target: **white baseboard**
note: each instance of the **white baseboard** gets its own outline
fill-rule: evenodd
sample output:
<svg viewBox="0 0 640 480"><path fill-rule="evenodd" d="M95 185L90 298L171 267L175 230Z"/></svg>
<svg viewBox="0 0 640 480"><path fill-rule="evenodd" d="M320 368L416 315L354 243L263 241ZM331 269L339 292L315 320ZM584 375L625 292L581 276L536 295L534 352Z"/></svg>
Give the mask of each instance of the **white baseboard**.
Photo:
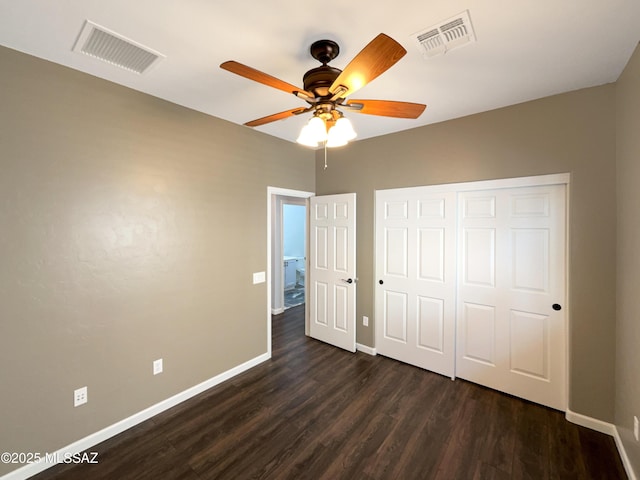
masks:
<svg viewBox="0 0 640 480"><path fill-rule="evenodd" d="M368 346L357 343L356 344L356 350L374 356L378 355L376 349Z"/></svg>
<svg viewBox="0 0 640 480"><path fill-rule="evenodd" d="M638 480L632 467L630 461L615 425L570 411L568 408L564 417L572 423L589 428L596 431L609 435L613 437L622 462L626 472L630 480Z"/></svg>
<svg viewBox="0 0 640 480"><path fill-rule="evenodd" d="M619 435L617 428L614 428L614 435L613 435L616 445L629 480L638 480L636 475L634 471L626 451Z"/></svg>
<svg viewBox="0 0 640 480"><path fill-rule="evenodd" d="M613 436L615 431L615 427L613 424L580 414L573 412L567 408L565 415L565 417L569 422L592 429L593 430Z"/></svg>
<svg viewBox="0 0 640 480"><path fill-rule="evenodd" d="M227 380L269 359L269 353L265 353L173 396L114 424L75 442L51 454L50 458L63 458L86 450L138 424ZM43 461L26 465L2 476L0 480L25 480L55 465L55 463L48 463Z"/></svg>
<svg viewBox="0 0 640 480"><path fill-rule="evenodd" d="M285 311L284 307L279 307L281 308L272 308L272 315L278 315L284 312Z"/></svg>

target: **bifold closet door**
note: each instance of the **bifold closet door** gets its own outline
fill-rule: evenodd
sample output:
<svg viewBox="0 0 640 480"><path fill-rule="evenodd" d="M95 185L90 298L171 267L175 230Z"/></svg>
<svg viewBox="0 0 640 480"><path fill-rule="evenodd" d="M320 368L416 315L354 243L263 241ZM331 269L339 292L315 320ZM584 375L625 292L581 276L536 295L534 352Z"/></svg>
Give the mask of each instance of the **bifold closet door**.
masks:
<svg viewBox="0 0 640 480"><path fill-rule="evenodd" d="M375 294L376 344L377 353L450 377L454 376L455 344L455 238L456 198L454 192L428 192L423 188L376 191L376 290Z"/></svg>
<svg viewBox="0 0 640 480"><path fill-rule="evenodd" d="M565 185L542 186L465 192L458 193L458 264L456 376L560 410L566 410L566 363L565 268Z"/></svg>

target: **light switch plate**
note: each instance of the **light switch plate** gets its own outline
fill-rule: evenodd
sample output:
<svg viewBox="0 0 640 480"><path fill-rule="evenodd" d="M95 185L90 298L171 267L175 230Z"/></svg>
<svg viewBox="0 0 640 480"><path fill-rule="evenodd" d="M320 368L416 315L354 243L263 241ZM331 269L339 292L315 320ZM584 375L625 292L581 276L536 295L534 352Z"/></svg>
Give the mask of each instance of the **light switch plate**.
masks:
<svg viewBox="0 0 640 480"><path fill-rule="evenodd" d="M266 274L263 270L262 272L259 272L253 273L253 284L255 284L264 283L266 280Z"/></svg>
<svg viewBox="0 0 640 480"><path fill-rule="evenodd" d="M156 375L163 372L163 361L162 359L158 359L154 361L153 362L153 375Z"/></svg>

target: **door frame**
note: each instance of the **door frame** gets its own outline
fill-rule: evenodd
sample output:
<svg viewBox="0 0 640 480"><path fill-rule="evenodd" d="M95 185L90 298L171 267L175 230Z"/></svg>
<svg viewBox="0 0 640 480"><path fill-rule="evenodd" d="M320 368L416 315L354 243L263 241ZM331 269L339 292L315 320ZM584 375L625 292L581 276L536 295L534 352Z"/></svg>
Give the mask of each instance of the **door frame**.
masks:
<svg viewBox="0 0 640 480"><path fill-rule="evenodd" d="M285 289L284 244L284 240L286 235L284 210L286 205L292 205L304 207L306 216L306 199L298 197L276 195L272 208L275 210L272 213L272 259L271 263L272 271L272 278L271 313L275 315L283 313L286 308L284 300ZM305 217L304 236L305 249L307 246L307 236L306 219ZM306 259L306 251L304 256Z"/></svg>
<svg viewBox="0 0 640 480"><path fill-rule="evenodd" d="M277 204L279 197L290 197L302 199L306 202L307 222L305 228L305 243L308 252L308 234L309 198L316 194L311 192L268 186L267 189L267 263L266 272L267 294L267 353L270 359L272 352L272 287L273 263L274 259L273 250L276 232L274 232L274 227L282 231L282 215L276 216L274 210ZM308 302L305 302L305 334L308 334ZM306 283L305 281L305 299L308 295ZM274 220L277 220L278 225L273 225ZM280 256L282 256L282 246L280 246ZM279 238L281 243L282 238L280 234Z"/></svg>
<svg viewBox="0 0 640 480"><path fill-rule="evenodd" d="M570 324L571 320L570 289L570 244L571 240L570 233L570 193L571 173L557 173L543 175L487 180L472 181L455 183L426 185L415 187L405 187L393 188L389 190L415 190L428 188L433 192L437 192L454 190L458 192L524 187L530 187L562 184L566 186L565 219L565 276L564 295L566 306L565 339L565 391L565 399L564 412L569 411L569 399L571 371L569 367L570 351ZM373 253L374 275L373 281L374 295L374 309L375 311L376 293L375 283L379 275L379 267L376 263L376 256L377 248L375 234L377 227L375 223L375 211L374 214L374 244ZM374 343L377 343L378 330L377 325L378 318L374 314ZM374 210L378 207L374 204Z"/></svg>

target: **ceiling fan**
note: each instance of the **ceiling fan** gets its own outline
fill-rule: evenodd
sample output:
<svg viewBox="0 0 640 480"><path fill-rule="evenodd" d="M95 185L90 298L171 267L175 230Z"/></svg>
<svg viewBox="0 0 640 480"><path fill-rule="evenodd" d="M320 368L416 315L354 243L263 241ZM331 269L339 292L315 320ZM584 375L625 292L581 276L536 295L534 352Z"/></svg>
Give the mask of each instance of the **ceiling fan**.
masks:
<svg viewBox="0 0 640 480"><path fill-rule="evenodd" d="M332 138L332 131L343 133L342 137L346 136L355 137L355 132L343 115L342 110L372 115L414 119L419 117L427 106L422 104L385 100L351 100L346 98L386 71L407 53L400 44L385 34L381 33L362 49L342 71L327 64L339 55L339 45L331 40L320 40L313 43L310 48L310 55L323 64L306 72L303 77L303 89L235 61L227 61L221 64L221 68L246 78L292 94L307 102L310 106L291 109L247 122L246 126L255 127L296 115L313 112L313 117L307 126L314 129L314 136L306 143L300 140L305 132L304 127L298 142L315 147L319 141L326 141L325 146L337 146L346 144L345 138Z"/></svg>

